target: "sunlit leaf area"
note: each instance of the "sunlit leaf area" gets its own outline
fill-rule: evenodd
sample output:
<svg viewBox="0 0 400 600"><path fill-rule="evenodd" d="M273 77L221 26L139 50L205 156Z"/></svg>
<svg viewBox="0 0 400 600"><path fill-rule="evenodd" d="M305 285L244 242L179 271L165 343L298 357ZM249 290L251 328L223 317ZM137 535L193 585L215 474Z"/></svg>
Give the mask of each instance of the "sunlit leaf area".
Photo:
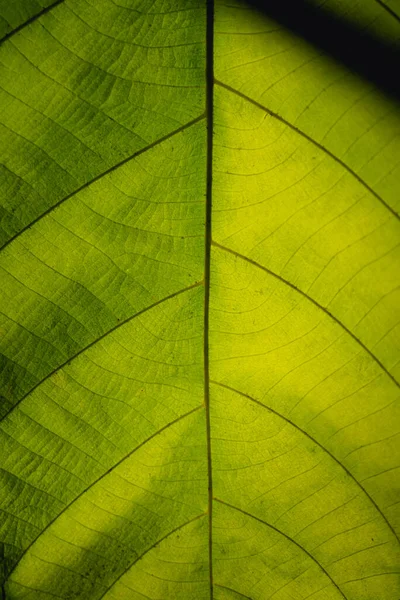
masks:
<svg viewBox="0 0 400 600"><path fill-rule="evenodd" d="M0 0L0 246L0 365L0 598L9 600L400 600L400 108L382 90L304 39L238 0ZM362 29L396 44L400 37L399 0L314 0Z"/></svg>

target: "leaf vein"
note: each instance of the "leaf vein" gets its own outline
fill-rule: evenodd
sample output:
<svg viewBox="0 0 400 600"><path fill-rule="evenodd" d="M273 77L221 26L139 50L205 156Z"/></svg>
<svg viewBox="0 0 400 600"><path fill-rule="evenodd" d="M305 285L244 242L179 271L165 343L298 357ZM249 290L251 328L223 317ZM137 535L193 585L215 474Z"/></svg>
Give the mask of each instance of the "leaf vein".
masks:
<svg viewBox="0 0 400 600"><path fill-rule="evenodd" d="M357 485L374 506L398 542L400 543L400 541L394 529L382 511L364 487L361 482L359 482L351 472L331 451L324 447L322 443L320 442L294 422L289 419L282 414L249 395L234 388L226 384L211 379L211 383L232 391L253 402L276 415L284 420L303 434L330 456L346 473Z"/></svg>
<svg viewBox="0 0 400 600"><path fill-rule="evenodd" d="M216 79L215 83L246 100L269 114L293 130L316 146L321 150L328 155L345 169L356 179L382 204L398 219L400 219L400 215L372 188L354 171L338 157L322 145L316 141L307 134L285 119L251 98L241 92L222 82Z"/></svg>

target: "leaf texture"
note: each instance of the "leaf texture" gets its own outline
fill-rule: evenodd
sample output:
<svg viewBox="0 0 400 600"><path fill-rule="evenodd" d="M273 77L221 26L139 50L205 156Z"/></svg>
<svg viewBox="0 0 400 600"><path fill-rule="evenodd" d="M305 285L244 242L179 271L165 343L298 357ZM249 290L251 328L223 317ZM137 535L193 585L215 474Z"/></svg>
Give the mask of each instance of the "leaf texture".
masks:
<svg viewBox="0 0 400 600"><path fill-rule="evenodd" d="M0 251L1 412L0 531L2 554L2 593L4 600L144 600L397 600L400 596L399 439L400 333L399 109L376 89L298 38L237 2L186 0L67 0L59 2L0 2L2 43L0 47L2 156ZM400 36L397 2L329 0L330 9L395 42Z"/></svg>

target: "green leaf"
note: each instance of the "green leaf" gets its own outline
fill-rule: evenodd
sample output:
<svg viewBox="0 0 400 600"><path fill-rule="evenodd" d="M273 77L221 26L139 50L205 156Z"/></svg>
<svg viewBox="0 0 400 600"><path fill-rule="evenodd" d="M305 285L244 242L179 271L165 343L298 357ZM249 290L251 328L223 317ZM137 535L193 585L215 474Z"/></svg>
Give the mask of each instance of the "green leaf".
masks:
<svg viewBox="0 0 400 600"><path fill-rule="evenodd" d="M0 40L6 39L11 36L26 25L30 21L35 19L42 14L46 12L64 0L14 0L10 2L7 0L0 0Z"/></svg>
<svg viewBox="0 0 400 600"><path fill-rule="evenodd" d="M399 108L372 86L288 32L237 2L209 4L195 0L68 0L54 3L0 2L5 39L0 48L2 156L1 203L1 426L2 459L0 491L3 599L30 600L207 600L394 600L400 597L399 438L400 337ZM400 35L397 2L329 0L329 7L394 42Z"/></svg>

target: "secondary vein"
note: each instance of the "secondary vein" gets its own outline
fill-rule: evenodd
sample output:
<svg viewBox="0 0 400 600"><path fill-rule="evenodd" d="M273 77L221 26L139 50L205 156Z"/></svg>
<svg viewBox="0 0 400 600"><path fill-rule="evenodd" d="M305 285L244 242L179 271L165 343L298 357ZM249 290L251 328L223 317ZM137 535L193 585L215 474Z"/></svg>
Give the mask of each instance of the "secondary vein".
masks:
<svg viewBox="0 0 400 600"><path fill-rule="evenodd" d="M56 0L54 3L46 7L42 10L31 17L26 21L21 24L14 29L8 32L4 37L0 39L0 44L4 42L17 33L29 25L34 22L57 6L63 3L66 0Z"/></svg>
<svg viewBox="0 0 400 600"><path fill-rule="evenodd" d="M344 600L347 600L347 598L339 586L324 566L309 551L292 537L287 534L273 525L256 516L251 513L246 511L223 500L215 497L215 501L241 513L259 522L273 530L287 539L287 540L295 545L303 552L315 563L331 582L340 594Z"/></svg>
<svg viewBox="0 0 400 600"><path fill-rule="evenodd" d="M1 252L16 239L42 219L52 212L61 205L80 192L103 178L132 160L164 142L165 141L204 119L204 115L200 115L194 119L174 130L135 152L97 175L74 190L51 206L32 221L26 225L19 231L6 241L0 249Z"/></svg>
<svg viewBox="0 0 400 600"><path fill-rule="evenodd" d="M140 443L127 454L123 457L100 476L93 481L68 503L63 508L39 533L24 550L10 571L7 579L11 581L11 576L15 571L22 559L30 550L36 542L59 518L62 515L87 492L114 471L125 461L146 444L165 431L180 421L201 409L201 406L198 406L181 415L172 421L168 423L159 429ZM191 520L194 520L203 515L200 515ZM163 540L159 540L158 543ZM189 520L186 524L190 522Z"/></svg>
<svg viewBox="0 0 400 600"><path fill-rule="evenodd" d="M216 84L256 106L297 133L317 147L342 167L353 177L387 209L395 218L400 220L400 216L373 188L341 159L327 148L307 134L307 133L257 101L253 99L236 89L219 80L215 80L215 84Z"/></svg>
<svg viewBox="0 0 400 600"><path fill-rule="evenodd" d="M31 394L47 380L57 372L77 358L86 351L99 342L115 331L129 322L162 303L163 303L185 292L202 285L202 282L196 282L171 294L163 298L158 300L123 320L118 323L78 351L52 370L44 377L39 381L10 408L8 412L4 414L0 421L4 420L18 406Z"/></svg>
<svg viewBox="0 0 400 600"><path fill-rule="evenodd" d="M379 366L382 370L392 381L397 387L400 387L400 383L385 366L377 356L364 344L360 338L351 331L348 327L323 305L319 303L311 296L288 280L254 260L238 252L215 241L212 241L212 245L241 259L264 271L276 279L277 279L300 294L322 311L340 326Z"/></svg>
<svg viewBox="0 0 400 600"><path fill-rule="evenodd" d="M339 467L342 468L349 478L350 477L368 499L377 511L384 522L393 535L396 541L400 543L400 540L395 530L371 495L358 479L353 474L349 468L326 447L315 437L310 434L282 413L276 410L270 406L246 393L243 392L231 386L215 380L211 380L209 382L231 391L245 398L258 405L282 419L301 433L328 455L332 460L336 462Z"/></svg>

